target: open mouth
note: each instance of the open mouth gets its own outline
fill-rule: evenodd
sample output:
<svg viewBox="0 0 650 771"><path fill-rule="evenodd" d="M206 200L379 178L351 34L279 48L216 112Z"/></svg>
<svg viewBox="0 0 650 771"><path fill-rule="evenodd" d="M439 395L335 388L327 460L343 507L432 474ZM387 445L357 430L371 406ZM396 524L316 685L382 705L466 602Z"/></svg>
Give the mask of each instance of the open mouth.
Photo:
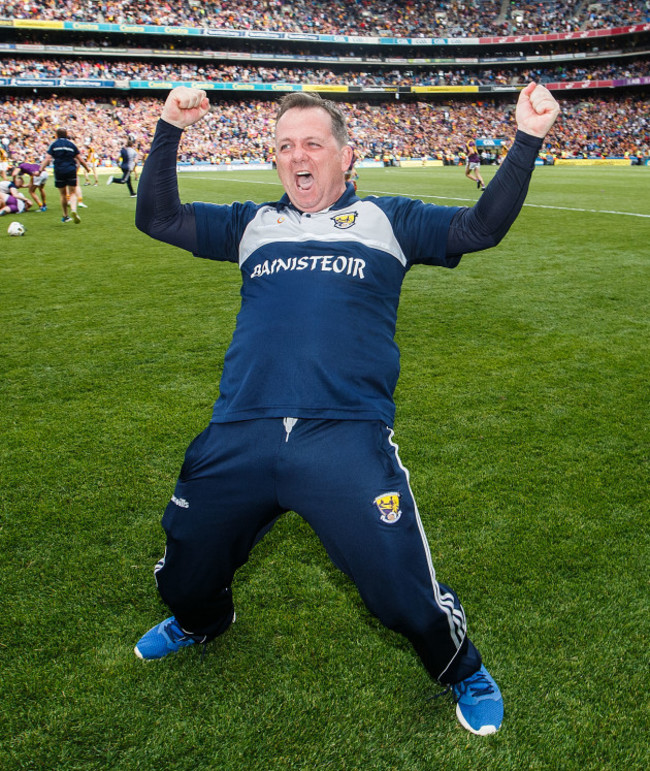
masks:
<svg viewBox="0 0 650 771"><path fill-rule="evenodd" d="M310 172L306 171L301 171L296 174L296 185L299 190L309 190L313 183L314 179Z"/></svg>

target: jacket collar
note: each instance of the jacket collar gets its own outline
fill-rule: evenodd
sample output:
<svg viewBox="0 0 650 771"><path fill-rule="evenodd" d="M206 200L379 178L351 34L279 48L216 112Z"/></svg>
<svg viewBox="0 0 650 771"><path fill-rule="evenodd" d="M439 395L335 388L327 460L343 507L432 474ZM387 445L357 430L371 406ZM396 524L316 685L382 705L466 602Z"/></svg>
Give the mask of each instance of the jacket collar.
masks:
<svg viewBox="0 0 650 771"><path fill-rule="evenodd" d="M349 182L347 182L345 191L336 202L324 211L334 211L342 209L359 200L359 199L355 192L353 184ZM286 208L303 213L292 204L286 192L276 204L276 209L279 211Z"/></svg>

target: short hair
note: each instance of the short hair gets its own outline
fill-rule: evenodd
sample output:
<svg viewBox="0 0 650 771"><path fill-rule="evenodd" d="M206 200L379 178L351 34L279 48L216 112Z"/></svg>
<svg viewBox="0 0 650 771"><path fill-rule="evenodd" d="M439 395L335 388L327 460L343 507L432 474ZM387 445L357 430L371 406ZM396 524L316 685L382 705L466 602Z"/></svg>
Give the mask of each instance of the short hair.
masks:
<svg viewBox="0 0 650 771"><path fill-rule="evenodd" d="M332 126L332 133L340 148L349 142L349 135L344 114L332 100L324 99L316 92L292 92L283 96L279 102L279 107L276 117L276 125L280 118L290 109L302 109L319 108L324 110L330 115Z"/></svg>
<svg viewBox="0 0 650 771"><path fill-rule="evenodd" d="M60 127L56 129L56 134L57 138L67 138L67 132L65 128Z"/></svg>

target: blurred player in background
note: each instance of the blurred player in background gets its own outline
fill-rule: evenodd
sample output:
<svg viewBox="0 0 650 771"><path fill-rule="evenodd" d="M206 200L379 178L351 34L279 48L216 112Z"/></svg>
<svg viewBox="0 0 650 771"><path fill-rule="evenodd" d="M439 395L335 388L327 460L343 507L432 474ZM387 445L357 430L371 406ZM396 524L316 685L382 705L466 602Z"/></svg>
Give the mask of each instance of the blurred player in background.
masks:
<svg viewBox="0 0 650 771"><path fill-rule="evenodd" d="M49 176L37 163L22 162L10 170L12 180L25 175L29 176L28 189L29 194L41 212L47 211L46 200L45 185Z"/></svg>
<svg viewBox="0 0 650 771"><path fill-rule="evenodd" d="M76 196L77 200L77 207L80 208L89 208L83 201L83 194L82 189L79 183L79 178L77 175L77 184L74 192ZM69 192L67 192L66 195L69 206L71 196ZM84 168L84 172L87 176L87 173Z"/></svg>
<svg viewBox="0 0 650 771"><path fill-rule="evenodd" d="M45 158L41 164L39 174L53 161L55 186L59 190L62 213L62 222L67 223L72 219L77 224L81 223L77 208L77 188L78 184L77 173L78 164L82 166L88 171L90 170L86 162L82 157L78 148L68 137L66 129L61 127L56 130L56 138L47 149ZM67 215L69 210L72 216Z"/></svg>
<svg viewBox="0 0 650 771"><path fill-rule="evenodd" d="M131 177L133 181L138 181L138 162L140 158L141 153L140 148L136 142L134 137L132 137L133 141L133 148L136 153L136 157Z"/></svg>
<svg viewBox="0 0 650 771"><path fill-rule="evenodd" d="M0 179L5 180L9 179L7 174L9 167L9 159L8 154L4 146L0 142Z"/></svg>
<svg viewBox="0 0 650 771"><path fill-rule="evenodd" d="M135 141L133 136L128 136L126 145L121 150L119 165L122 171L122 176L119 180L110 175L107 181L107 186L113 183L120 184L126 184L130 193L131 197L136 197L136 193L132 185L131 179L137 162L137 153L134 147Z"/></svg>
<svg viewBox="0 0 650 771"><path fill-rule="evenodd" d="M95 150L92 144L89 141L86 145L86 162L94 179L94 185L98 186L98 177L97 172L98 158ZM89 180L89 172L84 169L85 185L87 186L91 184Z"/></svg>
<svg viewBox="0 0 650 771"><path fill-rule="evenodd" d="M359 176L355 166L356 161L356 157L354 153L353 155L348 168L345 173L345 181L350 182L353 186L355 193L358 188L357 182Z"/></svg>
<svg viewBox="0 0 650 771"><path fill-rule="evenodd" d="M0 188L0 216L10 213L21 213L28 210L31 205L32 205L30 201L13 189L16 195L6 193Z"/></svg>
<svg viewBox="0 0 650 771"><path fill-rule="evenodd" d="M0 181L0 192L1 192L7 195L12 195L18 198L22 198L29 203L30 208L32 204L24 196L20 191L24 184L23 177L17 176L12 179L5 179Z"/></svg>
<svg viewBox="0 0 650 771"><path fill-rule="evenodd" d="M3 197L3 202L6 206L10 206L9 211L14 211L18 213L29 210L32 206L32 202L21 193L19 189L23 187L24 181L19 175L14 180L9 179L0 181L0 193ZM2 212L7 214L7 211ZM7 200L9 198L12 200Z"/></svg>
<svg viewBox="0 0 650 771"><path fill-rule="evenodd" d="M485 184L482 176L480 172L481 160L475 143L471 141L467 143L467 156L465 166L465 176L477 183L477 188L483 190L485 189Z"/></svg>

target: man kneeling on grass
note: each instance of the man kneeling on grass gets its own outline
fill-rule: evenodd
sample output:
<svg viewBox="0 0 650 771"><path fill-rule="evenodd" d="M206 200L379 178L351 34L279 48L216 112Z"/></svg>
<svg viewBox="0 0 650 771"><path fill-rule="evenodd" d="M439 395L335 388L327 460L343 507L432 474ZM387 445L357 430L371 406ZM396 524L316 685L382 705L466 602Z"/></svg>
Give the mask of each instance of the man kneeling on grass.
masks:
<svg viewBox="0 0 650 771"><path fill-rule="evenodd" d="M236 570L245 563L253 547L281 514L293 509L313 527L334 563L354 581L367 607L387 626L409 639L433 679L451 689L461 725L480 736L497 732L503 719L503 701L498 687L468 636L464 610L455 592L437 581L422 523L392 432L399 354L394 338L401 283L410 266L424 264L454 268L463 254L492 247L502 239L520 211L541 144L560 110L548 89L532 83L522 90L516 108L517 136L505 160L475 207L442 207L403 197L359 198L344 177L353 156L343 114L335 104L310 93L294 92L281 99L275 130L277 169L286 194L274 203L180 204L176 174L176 154L182 131L205 116L210 106L204 91L179 86L167 98L141 178L136 213L136 226L151 236L208 259L238 263L242 274L241 306L209 426L191 443L162 523L167 535L166 551L155 571L159 593L174 614L141 637L134 650L141 659L158 659L185 646L207 642L226 631L236 618L231 587Z"/></svg>

